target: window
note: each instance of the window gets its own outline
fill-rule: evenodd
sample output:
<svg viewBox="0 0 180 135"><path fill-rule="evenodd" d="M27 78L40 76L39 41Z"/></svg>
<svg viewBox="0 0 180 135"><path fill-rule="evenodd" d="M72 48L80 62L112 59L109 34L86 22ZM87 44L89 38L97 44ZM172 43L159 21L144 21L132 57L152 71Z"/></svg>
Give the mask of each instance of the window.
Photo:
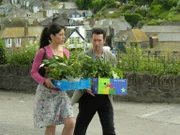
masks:
<svg viewBox="0 0 180 135"><path fill-rule="evenodd" d="M27 17L31 17L31 14L29 13L27 13Z"/></svg>
<svg viewBox="0 0 180 135"><path fill-rule="evenodd" d="M77 42L79 45L80 41L80 37L76 37Z"/></svg>
<svg viewBox="0 0 180 135"><path fill-rule="evenodd" d="M74 44L74 37L71 37L70 40L70 44Z"/></svg>
<svg viewBox="0 0 180 135"><path fill-rule="evenodd" d="M73 22L72 18L71 20L70 18L69 23L72 24Z"/></svg>
<svg viewBox="0 0 180 135"><path fill-rule="evenodd" d="M12 39L5 39L5 43L7 48L11 48L12 46Z"/></svg>
<svg viewBox="0 0 180 135"><path fill-rule="evenodd" d="M18 38L16 41L16 47L20 47L21 45L21 38Z"/></svg>

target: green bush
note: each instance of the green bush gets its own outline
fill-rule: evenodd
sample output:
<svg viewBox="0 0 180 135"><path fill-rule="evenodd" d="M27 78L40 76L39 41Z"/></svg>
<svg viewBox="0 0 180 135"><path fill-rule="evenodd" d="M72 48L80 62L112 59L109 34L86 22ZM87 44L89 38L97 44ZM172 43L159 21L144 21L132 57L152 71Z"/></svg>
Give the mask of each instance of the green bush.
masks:
<svg viewBox="0 0 180 135"><path fill-rule="evenodd" d="M142 20L143 17L139 14L135 13L133 14L124 14L126 21L130 23L132 25L130 26L134 26L133 27L137 25L138 22Z"/></svg>
<svg viewBox="0 0 180 135"><path fill-rule="evenodd" d="M19 50L15 49L11 51L10 50L7 56L8 60L8 64L13 65L27 66L27 65L31 64L32 61L39 47L38 42L36 41L31 43L30 42L30 46L29 44L28 46L24 48Z"/></svg>
<svg viewBox="0 0 180 135"><path fill-rule="evenodd" d="M125 50L126 48L126 53L120 52L119 56L120 56L119 60L118 68L122 70L124 73L124 71L129 72L138 72L143 73L160 74L171 74L180 75L180 59L177 57L166 54L160 55L162 54L157 55L144 53L145 52L141 49L140 45L134 46L136 45L128 46L126 44Z"/></svg>
<svg viewBox="0 0 180 135"><path fill-rule="evenodd" d="M0 40L0 64L5 64L7 60L6 55L6 48L4 43L3 40Z"/></svg>
<svg viewBox="0 0 180 135"><path fill-rule="evenodd" d="M162 7L162 5L153 5L151 8L152 11L151 12L153 17L159 17L157 16L161 13Z"/></svg>
<svg viewBox="0 0 180 135"><path fill-rule="evenodd" d="M176 8L179 13L180 11L180 0L177 4Z"/></svg>
<svg viewBox="0 0 180 135"><path fill-rule="evenodd" d="M115 12L114 13L106 15L107 18L119 18L120 14L121 13Z"/></svg>
<svg viewBox="0 0 180 135"><path fill-rule="evenodd" d="M164 19L168 16L169 12L170 11L166 11L162 12L159 16L160 19Z"/></svg>
<svg viewBox="0 0 180 135"><path fill-rule="evenodd" d="M147 16L148 12L149 12L148 9L144 8L139 8L134 12L137 13L144 17Z"/></svg>
<svg viewBox="0 0 180 135"><path fill-rule="evenodd" d="M136 5L128 4L124 6L124 12L127 10L131 10L133 8L138 7Z"/></svg>

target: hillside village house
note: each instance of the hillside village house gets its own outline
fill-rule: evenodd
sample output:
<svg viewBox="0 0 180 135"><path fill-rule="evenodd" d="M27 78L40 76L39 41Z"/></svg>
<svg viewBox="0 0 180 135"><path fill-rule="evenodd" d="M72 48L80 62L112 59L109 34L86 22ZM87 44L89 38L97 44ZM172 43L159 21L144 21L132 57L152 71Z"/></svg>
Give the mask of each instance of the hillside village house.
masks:
<svg viewBox="0 0 180 135"><path fill-rule="evenodd" d="M72 29L76 28L83 37L85 37L85 30L83 26L83 22L79 21L76 21L71 19L66 16L66 14L54 14L54 16L48 18L41 22L40 21L41 26L48 26L50 23L55 22L61 24L59 25L63 25L67 28L71 28Z"/></svg>
<svg viewBox="0 0 180 135"><path fill-rule="evenodd" d="M169 51L176 52L180 50L180 33L180 29L179 25L164 25L156 26L152 25L154 26L143 26L141 30L146 33L146 34L150 40L153 40L150 42L151 50L154 51Z"/></svg>
<svg viewBox="0 0 180 135"><path fill-rule="evenodd" d="M174 54L178 54L180 51L180 33L161 33L159 34L158 34L157 38L158 42L157 40L156 45L150 50L161 52L165 52L169 53L167 52L171 53L170 52Z"/></svg>
<svg viewBox="0 0 180 135"><path fill-rule="evenodd" d="M18 8L30 9L28 10L32 12L37 12L41 10L45 4L47 2L40 0L10 0L10 3L14 6Z"/></svg>
<svg viewBox="0 0 180 135"><path fill-rule="evenodd" d="M111 44L109 43L108 45L112 47L114 50L116 47L114 43L114 38L115 38L114 36L120 31L127 31L127 30L132 28L132 26L125 20L124 16L120 16L119 18L108 18L97 21L95 21L95 24L91 27L95 28L98 27L105 29L107 34L108 35L106 36L111 38Z"/></svg>
<svg viewBox="0 0 180 135"><path fill-rule="evenodd" d="M125 30L130 29L133 27L125 20L124 16L120 16L119 18L108 18L97 21L95 21L95 25L94 23L93 28L100 27L105 29L107 33L107 36L112 35L113 35L117 34L120 30L123 31L127 31Z"/></svg>
<svg viewBox="0 0 180 135"><path fill-rule="evenodd" d="M78 19L76 20L77 19L72 19L73 16L73 18L77 17L75 18L81 17L79 13L73 10L71 11L69 11L65 10L67 11L62 11L62 13L56 14L55 14L51 17L48 18L41 22L39 23L43 26L48 26L50 23L55 22L59 23L60 25L64 25L66 28L74 30L75 29L77 29L73 32L77 33L78 30L78 32L77 36L78 35L81 40L81 38L85 41L89 41L86 45L88 45L85 47L89 46L89 44L91 36L90 38L89 33L91 32L89 32L91 29L88 22L86 21L78 21ZM72 34L71 37L69 37L67 38L72 38L73 35L74 37L74 34ZM68 39L67 41L69 41ZM77 16L78 15L80 16Z"/></svg>
<svg viewBox="0 0 180 135"><path fill-rule="evenodd" d="M134 45L137 46L139 44L140 45L142 49L146 49L149 48L149 39L144 32L139 29L129 29L126 31L120 31L115 35L114 40L116 47L121 50L124 51L125 45L128 46Z"/></svg>
<svg viewBox="0 0 180 135"><path fill-rule="evenodd" d="M12 27L6 28L0 31L0 39L4 40L4 42L6 46L6 48L11 49L9 50L13 49L27 46L30 42L31 41L33 41L37 39L37 37L39 37L42 31L43 27L37 26L39 27Z"/></svg>
<svg viewBox="0 0 180 135"><path fill-rule="evenodd" d="M85 50L86 48L87 47L85 38L81 35L77 29L67 29L66 39L65 44L66 42L66 47L69 49L81 48ZM69 33L67 32L70 31Z"/></svg>

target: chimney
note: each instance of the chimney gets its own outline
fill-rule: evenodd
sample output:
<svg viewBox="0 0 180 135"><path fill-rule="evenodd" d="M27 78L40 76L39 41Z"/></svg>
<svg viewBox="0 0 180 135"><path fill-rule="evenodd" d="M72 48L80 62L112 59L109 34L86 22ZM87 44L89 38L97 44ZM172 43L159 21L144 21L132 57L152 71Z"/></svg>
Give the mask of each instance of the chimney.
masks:
<svg viewBox="0 0 180 135"><path fill-rule="evenodd" d="M43 11L45 7L45 3L44 0L42 0L42 7Z"/></svg>
<svg viewBox="0 0 180 135"><path fill-rule="evenodd" d="M28 35L28 27L26 23L26 26L24 28L24 36L27 37Z"/></svg>

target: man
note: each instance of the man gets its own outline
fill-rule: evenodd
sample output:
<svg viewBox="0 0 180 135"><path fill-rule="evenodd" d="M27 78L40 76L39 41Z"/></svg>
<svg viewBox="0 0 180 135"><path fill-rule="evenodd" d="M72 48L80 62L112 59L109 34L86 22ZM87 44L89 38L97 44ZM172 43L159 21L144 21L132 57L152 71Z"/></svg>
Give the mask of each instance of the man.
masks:
<svg viewBox="0 0 180 135"><path fill-rule="evenodd" d="M93 94L91 90L87 89L88 90L80 91L75 91L72 98L72 102L71 103L73 104L79 101L79 113L77 117L74 133L74 135L85 135L86 133L87 128L89 124L96 112L98 113L100 120L101 126L102 124L103 135L115 135L114 120L113 108L111 100L110 101L110 96L106 95L103 95ZM116 62L115 57L111 52L104 50L103 49L106 39L106 34L104 30L99 28L94 28L92 31L92 40L93 48L84 53L84 54L88 55L94 59L101 58L99 59L103 59L106 61L110 61L115 67Z"/></svg>

